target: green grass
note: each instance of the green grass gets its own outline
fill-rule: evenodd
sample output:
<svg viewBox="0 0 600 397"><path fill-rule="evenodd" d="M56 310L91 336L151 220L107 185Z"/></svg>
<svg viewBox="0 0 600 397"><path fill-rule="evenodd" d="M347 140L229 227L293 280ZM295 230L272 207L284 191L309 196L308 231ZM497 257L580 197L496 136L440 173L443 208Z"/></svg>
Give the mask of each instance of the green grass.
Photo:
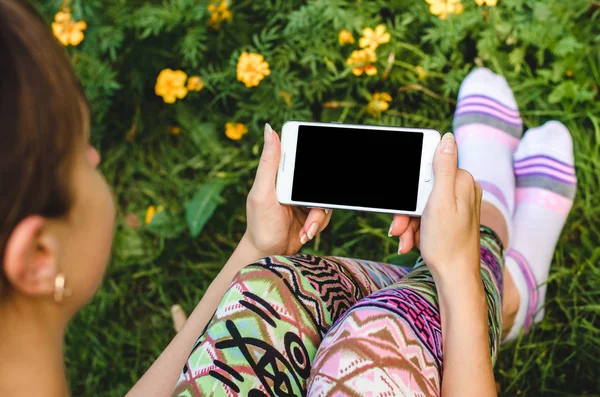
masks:
<svg viewBox="0 0 600 397"><path fill-rule="evenodd" d="M239 185L229 187L223 195L227 201L218 210L199 238L194 239L185 234L173 240L161 239L147 230L127 228L123 222L123 214L134 213L143 218L143 202L161 203L174 212L183 203L166 201L173 191L193 193L194 187L189 178L190 169L199 167L201 173L212 173L221 168L204 168L202 148L193 145L184 137L161 137L130 145L123 145L106 155L104 171L115 187L120 206L119 226L115 243L115 254L104 285L92 304L75 319L68 336L68 362L74 395L122 396L173 337L169 309L172 304L180 303L187 312L191 311L238 241L244 229L244 199L254 172L255 160L238 160L234 155L229 159L228 168L238 171ZM548 288L545 319L526 336L502 349L496 373L504 395L597 395L600 387L597 376L600 363L600 192L600 118L591 113L574 118L569 114L552 114L552 118L565 120L574 137L579 188L573 209L556 251ZM385 236L390 218L384 215L337 211L329 228L315 242L308 245L306 252L357 257L399 263L401 259L395 254L396 241ZM523 113L528 126L534 126L551 117L536 117L534 109L525 108ZM448 126L449 113L441 117L438 127ZM517 90L516 94L519 99L524 93Z"/></svg>
<svg viewBox="0 0 600 397"><path fill-rule="evenodd" d="M548 286L545 318L530 334L502 348L495 373L503 396L600 396L600 148L600 3L586 0L499 0L499 6L484 13L468 0L464 0L466 13L443 22L428 13L425 2L411 0L257 1L241 0L232 3L235 25L223 27L220 32L198 32L197 62L189 61L190 51L171 43L180 43L187 28L206 23L205 4L189 0L166 1L173 6L151 5L141 0L90 0L83 3L72 1L75 15L86 19L90 27L82 47L71 51L96 113L94 128L103 157L102 168L117 197L119 210L113 257L105 282L93 302L74 319L67 336L67 364L74 396L123 396L173 337L169 308L177 302L189 313L235 247L245 228L245 198L252 183L261 143L261 124L268 120L277 129L287 118L429 127L450 131L454 101L460 82L476 62L506 76L514 90L526 127L534 127L554 118L565 123L573 135L579 186L575 203L556 250ZM306 247L303 252L354 257L396 263L415 258L395 255L397 240L386 237L390 217L385 215L335 211L330 227ZM380 52L378 77L356 79L343 65L351 49L337 45L337 31L343 27L353 29L357 38L361 29L384 21L392 33L392 42ZM217 176L233 181L222 193L224 200L197 239L190 236L185 227L185 206L200 184ZM208 88L172 106L165 105L151 91L159 70L168 67L181 67L204 78ZM257 88L249 90L234 79L238 50L250 48L265 54L273 73ZM125 223L125 215L134 214L142 221L147 205L165 206L161 227L130 228ZM389 91L394 98L389 111L375 119L363 112L372 92ZM226 140L221 127L229 120L247 122L250 131L239 143ZM53 0L41 6L49 20L62 1ZM396 57L387 80L381 78L390 52ZM430 76L419 82L413 68L423 64ZM174 137L166 133L168 124L181 124L182 134ZM288 107L277 94L282 90L292 93L293 106ZM323 107L324 102L343 102L337 109ZM134 129L138 134L131 143L124 138ZM199 3L199 12L181 12ZM430 91L414 90L416 83ZM153 26L156 33L141 35ZM391 173L390 184L399 182Z"/></svg>

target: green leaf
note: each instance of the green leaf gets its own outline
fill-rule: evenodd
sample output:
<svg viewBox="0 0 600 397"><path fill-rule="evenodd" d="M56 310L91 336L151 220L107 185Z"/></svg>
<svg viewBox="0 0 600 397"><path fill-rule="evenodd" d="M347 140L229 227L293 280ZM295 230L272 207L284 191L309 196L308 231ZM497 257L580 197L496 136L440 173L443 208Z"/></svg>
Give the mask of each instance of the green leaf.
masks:
<svg viewBox="0 0 600 397"><path fill-rule="evenodd" d="M209 219L211 218L215 210L223 201L220 194L223 189L227 184L227 182L222 180L212 180L201 186L195 194L190 202L186 206L186 218L189 229L193 237L197 237L200 233Z"/></svg>
<svg viewBox="0 0 600 397"><path fill-rule="evenodd" d="M576 97L579 86L573 81L568 80L561 83L554 88L548 98L548 102L554 104L559 102L563 99L573 99Z"/></svg>
<svg viewBox="0 0 600 397"><path fill-rule="evenodd" d="M570 54L575 53L581 50L585 46L579 42L574 37L569 35L563 38L559 41L555 45L552 50L555 55L560 56L564 56Z"/></svg>
<svg viewBox="0 0 600 397"><path fill-rule="evenodd" d="M524 61L525 53L525 48L523 47L518 47L513 50L509 55L509 63L513 66L514 70L516 73L520 73L523 61Z"/></svg>
<svg viewBox="0 0 600 397"><path fill-rule="evenodd" d="M178 236L185 229L184 225L180 224L177 219L175 219L169 215L166 211L159 212L153 217L151 222L146 228L153 233L161 237L168 238L173 238Z"/></svg>

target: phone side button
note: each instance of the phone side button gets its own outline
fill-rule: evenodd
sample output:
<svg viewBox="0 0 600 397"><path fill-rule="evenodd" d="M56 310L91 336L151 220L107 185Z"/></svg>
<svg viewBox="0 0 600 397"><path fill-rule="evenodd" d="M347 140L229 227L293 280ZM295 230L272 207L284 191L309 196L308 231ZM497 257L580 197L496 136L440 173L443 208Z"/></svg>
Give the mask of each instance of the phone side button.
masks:
<svg viewBox="0 0 600 397"><path fill-rule="evenodd" d="M432 178L433 174L433 168L431 163L428 163L427 166L428 170L426 170L426 171L424 179L425 182L430 182Z"/></svg>

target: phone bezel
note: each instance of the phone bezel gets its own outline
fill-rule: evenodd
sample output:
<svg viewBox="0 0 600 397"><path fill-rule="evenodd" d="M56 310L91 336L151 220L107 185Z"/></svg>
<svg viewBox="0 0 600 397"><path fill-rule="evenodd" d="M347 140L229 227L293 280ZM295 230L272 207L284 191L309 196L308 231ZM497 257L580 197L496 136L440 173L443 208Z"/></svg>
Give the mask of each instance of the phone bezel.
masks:
<svg viewBox="0 0 600 397"><path fill-rule="evenodd" d="M386 126L315 122L287 121L283 126L281 132L281 156L276 185L277 199L281 204L361 211L382 213L401 214L416 216L421 216L433 187L433 175L432 166L435 150L441 138L440 132L434 129L411 128ZM292 201L291 197L295 164L298 130L301 125L335 128L351 128L371 130L388 130L402 132L416 132L423 133L423 142L419 175L419 183L416 211L403 211L392 209L350 206L326 203Z"/></svg>

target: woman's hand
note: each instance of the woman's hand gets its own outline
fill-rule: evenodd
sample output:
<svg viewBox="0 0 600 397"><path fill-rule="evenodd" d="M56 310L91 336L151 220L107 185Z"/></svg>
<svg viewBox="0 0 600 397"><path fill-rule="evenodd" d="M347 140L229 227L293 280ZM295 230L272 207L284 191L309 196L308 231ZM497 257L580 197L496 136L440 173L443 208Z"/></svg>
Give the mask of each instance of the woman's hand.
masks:
<svg viewBox="0 0 600 397"><path fill-rule="evenodd" d="M281 145L278 135L266 123L264 134L265 141L255 180L247 199L247 225L246 236L256 249L265 256L272 255L292 255L298 252L302 246L327 226L331 217L331 211L320 209L281 205L278 201L276 195L276 181L281 153Z"/></svg>
<svg viewBox="0 0 600 397"><path fill-rule="evenodd" d="M420 247L422 257L435 278L449 273L467 275L476 274L479 278L480 258L479 232L482 191L480 186L467 171L457 168L457 147L453 134L447 133L442 139L435 154L433 166L434 176L434 187L423 214L420 232L421 242Z"/></svg>
<svg viewBox="0 0 600 397"><path fill-rule="evenodd" d="M479 272L479 225L482 190L480 186L467 171L457 168L457 148L453 135L449 133L444 135L435 153L433 166L434 174L434 187L421 219L400 215L395 215L389 234L401 236L400 248L401 254L410 251L414 244L420 245L421 254L434 276L449 272L474 271Z"/></svg>

